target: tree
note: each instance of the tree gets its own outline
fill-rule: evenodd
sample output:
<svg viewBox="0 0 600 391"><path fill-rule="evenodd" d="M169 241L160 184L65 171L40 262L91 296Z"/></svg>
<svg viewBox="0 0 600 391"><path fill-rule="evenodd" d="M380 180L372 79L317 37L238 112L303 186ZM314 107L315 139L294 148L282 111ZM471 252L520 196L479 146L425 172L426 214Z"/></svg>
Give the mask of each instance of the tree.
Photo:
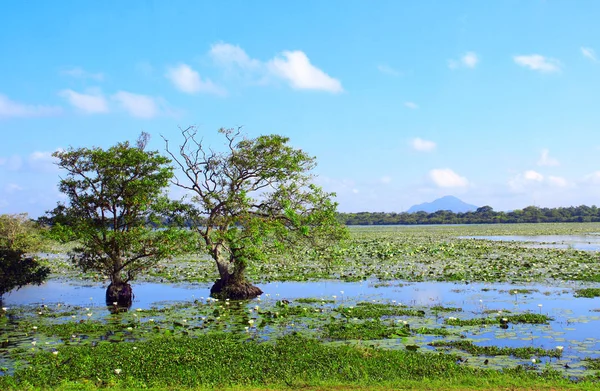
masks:
<svg viewBox="0 0 600 391"><path fill-rule="evenodd" d="M28 218L27 214L18 214L16 215L0 215L0 301L4 294L16 288L17 289L29 284L41 284L48 275L50 271L47 267L41 266L33 256L25 256L23 253L37 251L42 247L42 240L38 229L34 223Z"/></svg>
<svg viewBox="0 0 600 391"><path fill-rule="evenodd" d="M85 271L93 270L109 277L111 282L106 293L107 304L116 302L124 306L130 306L133 294L129 283L140 272L164 258L175 254L182 250L188 234L182 230L171 228L156 230L149 226L149 222L156 220L161 210L168 202L164 193L173 174L169 159L154 151L144 151L148 137L144 132L135 147L126 142L118 144L106 150L99 148L81 148L55 152L53 156L59 159L58 166L66 171L66 177L60 181L59 188L68 197L69 203L63 208L58 208L69 221L81 244L71 255L71 260Z"/></svg>
<svg viewBox="0 0 600 391"><path fill-rule="evenodd" d="M269 256L280 256L284 253L308 255L330 261L335 256L338 244L347 237L347 230L336 219L337 204L331 200L334 194L328 193L311 183L311 171L315 165L315 159L302 151L288 146L289 138L277 135L266 135L251 139L243 138L240 129L220 129L219 133L226 138L225 149L222 153L208 148L196 136L197 132L194 127L182 130L183 142L176 155L170 150L169 141L165 139L167 152L183 172L173 183L193 194L191 202L182 204L181 208L187 221L196 222L193 226L201 238L199 245L214 259L220 277L211 288L211 296L234 299L247 299L262 294L261 290L247 281L245 273L250 262L259 262Z"/></svg>
<svg viewBox="0 0 600 391"><path fill-rule="evenodd" d="M40 233L39 227L30 219L25 212L20 214L8 214L0 215L0 248L23 252L30 252L39 251L43 246L43 239Z"/></svg>
<svg viewBox="0 0 600 391"><path fill-rule="evenodd" d="M0 302L4 294L14 289L19 289L25 285L34 284L41 285L49 274L50 269L39 264L35 257L31 256L25 256L22 251L3 248L0 249Z"/></svg>

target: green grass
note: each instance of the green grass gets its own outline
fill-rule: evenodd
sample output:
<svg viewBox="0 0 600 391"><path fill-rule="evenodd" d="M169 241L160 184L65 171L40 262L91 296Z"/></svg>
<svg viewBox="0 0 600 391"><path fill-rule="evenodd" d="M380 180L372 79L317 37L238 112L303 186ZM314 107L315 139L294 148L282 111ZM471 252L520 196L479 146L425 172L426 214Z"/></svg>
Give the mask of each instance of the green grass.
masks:
<svg viewBox="0 0 600 391"><path fill-rule="evenodd" d="M128 389L151 388L174 389L197 388L236 388L267 387L271 389L316 387L322 385L344 389L351 386L374 387L397 387L408 384L419 389L428 389L429 384L454 385L469 389L482 388L538 385L569 388L574 385L554 371L546 370L540 374L518 367L507 369L501 372L458 365L455 356L432 353L415 353L403 350L384 350L365 347L323 345L319 341L298 336L288 336L269 343L245 342L230 334L210 334L195 338L176 337L151 339L145 342L112 344L103 342L95 346L62 346L56 355L46 352L33 355L30 359L30 366L17 370L13 376L0 376L0 390L43 389L88 389L105 388ZM576 384L581 389L591 389L592 383L585 382Z"/></svg>

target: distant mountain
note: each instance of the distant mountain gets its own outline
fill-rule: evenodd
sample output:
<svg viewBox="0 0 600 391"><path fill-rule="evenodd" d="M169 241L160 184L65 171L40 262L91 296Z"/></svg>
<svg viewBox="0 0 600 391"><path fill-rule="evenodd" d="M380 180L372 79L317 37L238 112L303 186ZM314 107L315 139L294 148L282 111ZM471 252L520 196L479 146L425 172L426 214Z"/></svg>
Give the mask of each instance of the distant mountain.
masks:
<svg viewBox="0 0 600 391"><path fill-rule="evenodd" d="M432 213L441 210L449 210L455 213L462 213L471 211L475 211L478 207L474 205L468 204L464 202L456 197L452 196L445 196L430 202L423 203L421 204L415 205L408 209L407 213L412 213L420 211L424 211L428 213Z"/></svg>

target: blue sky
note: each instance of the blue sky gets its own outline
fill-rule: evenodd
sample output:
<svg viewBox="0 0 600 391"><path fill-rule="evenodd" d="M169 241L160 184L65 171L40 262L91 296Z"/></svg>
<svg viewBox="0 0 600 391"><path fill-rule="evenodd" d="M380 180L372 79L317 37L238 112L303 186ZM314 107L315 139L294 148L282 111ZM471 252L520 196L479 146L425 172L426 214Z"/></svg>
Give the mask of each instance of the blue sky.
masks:
<svg viewBox="0 0 600 391"><path fill-rule="evenodd" d="M68 1L4 1L0 8L0 213L27 212L36 217L62 200L56 186L60 176L49 154L66 147L107 147L124 140L135 140L142 130L152 134L150 148L163 150L162 134L176 144L180 128L195 124L207 143L220 145L217 128L243 126L249 137L276 132L288 136L293 145L317 157L316 181L327 190L336 192L341 211L404 211L414 204L450 194L477 205L490 205L497 210L519 209L532 204L550 207L600 203L600 24L596 23L600 8L598 1L333 1L114 1L92 2Z"/></svg>

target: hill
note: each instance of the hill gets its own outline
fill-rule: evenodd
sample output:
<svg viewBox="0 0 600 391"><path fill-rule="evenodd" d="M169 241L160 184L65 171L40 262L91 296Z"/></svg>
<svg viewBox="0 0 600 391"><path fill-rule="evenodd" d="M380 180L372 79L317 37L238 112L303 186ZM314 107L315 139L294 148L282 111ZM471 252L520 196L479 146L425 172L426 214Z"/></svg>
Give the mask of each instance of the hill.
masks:
<svg viewBox="0 0 600 391"><path fill-rule="evenodd" d="M424 211L428 213L432 213L441 210L449 210L455 213L462 213L471 211L475 211L478 207L474 205L468 204L464 202L456 197L452 196L445 196L431 202L427 202L410 207L407 212L409 213L413 213L421 211Z"/></svg>

